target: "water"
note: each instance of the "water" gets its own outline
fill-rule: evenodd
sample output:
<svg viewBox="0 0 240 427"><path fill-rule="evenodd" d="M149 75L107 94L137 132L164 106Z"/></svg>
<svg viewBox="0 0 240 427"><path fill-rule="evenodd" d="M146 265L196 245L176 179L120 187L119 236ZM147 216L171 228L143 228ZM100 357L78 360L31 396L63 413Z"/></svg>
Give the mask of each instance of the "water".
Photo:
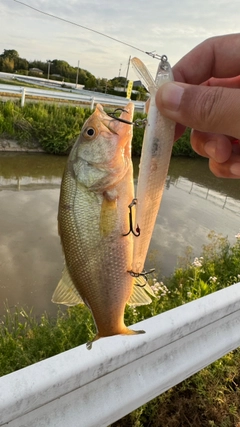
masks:
<svg viewBox="0 0 240 427"><path fill-rule="evenodd" d="M3 304L7 299L10 307L18 303L22 306L32 308L35 314L40 315L45 311L50 314L56 314L56 306L51 303L51 296L61 276L63 261L61 248L57 230L57 217L59 190L62 174L66 161L65 157L42 154L8 153L0 153L0 228L1 232L0 245L0 315L3 311ZM210 230L227 235L232 243L240 227L240 200L239 181L218 179L212 175L208 168L206 160L173 158L171 164L161 206L153 236L146 266L157 268L160 278L171 274L177 264L178 256L184 256L186 246L192 246L196 257L200 254L202 245L208 241L207 236ZM136 162L135 174L138 168Z"/></svg>

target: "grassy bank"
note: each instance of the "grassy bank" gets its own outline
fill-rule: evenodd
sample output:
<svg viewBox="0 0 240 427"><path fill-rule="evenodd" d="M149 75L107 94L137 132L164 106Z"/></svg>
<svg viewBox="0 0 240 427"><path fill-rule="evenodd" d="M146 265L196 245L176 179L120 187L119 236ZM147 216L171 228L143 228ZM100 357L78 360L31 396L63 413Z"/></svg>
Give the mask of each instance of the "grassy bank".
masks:
<svg viewBox="0 0 240 427"><path fill-rule="evenodd" d="M224 427L237 426L240 421L240 408L239 404L240 394L240 350L237 349L198 373L112 425L112 427L177 427L182 426L207 427L211 426ZM69 309L66 313L59 311L57 318L51 319L45 313L38 322L29 312L22 309L17 309L12 312L7 307L0 326L0 375L3 375L76 346L84 343L94 335L94 325L88 310L84 307L78 306ZM154 279L152 285L156 296L151 305L132 309L128 307L126 311L126 323L129 325L163 312L228 286L239 281L240 271L239 267L240 249L240 240L237 238L236 244L231 246L226 238L212 234L209 237L209 244L203 247L202 256L194 259L190 252L186 253L186 257L179 261L179 265L171 277L165 279L163 284Z"/></svg>
<svg viewBox="0 0 240 427"><path fill-rule="evenodd" d="M29 147L39 145L48 153L63 154L68 153L75 140L76 136L80 133L82 126L91 113L90 108L84 108L68 105L64 105L37 103L32 104L28 103L22 108L20 106L20 101L8 101L6 102L0 102L0 138L13 139L19 142L20 145L26 145ZM195 156L196 155L191 148L189 141L189 130L185 133L174 146L173 151L173 155ZM143 138L144 129L134 127L133 144L133 155L140 155ZM134 120L145 117L142 113L135 113Z"/></svg>

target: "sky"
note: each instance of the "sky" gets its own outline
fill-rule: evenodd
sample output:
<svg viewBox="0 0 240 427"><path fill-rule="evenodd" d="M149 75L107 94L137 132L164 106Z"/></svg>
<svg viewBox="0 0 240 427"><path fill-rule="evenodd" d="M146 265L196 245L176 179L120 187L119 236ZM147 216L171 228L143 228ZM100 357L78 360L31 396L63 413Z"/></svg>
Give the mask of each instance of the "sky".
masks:
<svg viewBox="0 0 240 427"><path fill-rule="evenodd" d="M21 0L27 5L106 34L112 37L134 46L143 51L154 51L160 55L166 54L172 66L190 50L207 38L218 35L240 32L240 0L120 0ZM76 68L79 60L80 67L89 71L96 77L110 79L119 75L126 76L129 57L137 56L145 63L154 77L157 69L158 61L139 51L69 23L58 20L40 13L12 0L0 0L0 54L6 49L16 49L21 57L30 61L35 59L43 61L58 59L64 60ZM134 80L139 79L130 65L128 78Z"/></svg>

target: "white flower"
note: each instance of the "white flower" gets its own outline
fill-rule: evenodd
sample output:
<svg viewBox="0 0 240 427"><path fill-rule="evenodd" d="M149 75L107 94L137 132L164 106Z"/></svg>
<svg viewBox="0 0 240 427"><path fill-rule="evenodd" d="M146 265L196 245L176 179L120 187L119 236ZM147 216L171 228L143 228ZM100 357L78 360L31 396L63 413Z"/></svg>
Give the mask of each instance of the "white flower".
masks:
<svg viewBox="0 0 240 427"><path fill-rule="evenodd" d="M187 297L190 298L191 298L192 294L193 293L189 291L188 293L187 291Z"/></svg>
<svg viewBox="0 0 240 427"><path fill-rule="evenodd" d="M240 274L239 275L238 273L237 278L240 279Z"/></svg>
<svg viewBox="0 0 240 427"><path fill-rule="evenodd" d="M159 289L154 285L152 285L151 288L154 293L157 294Z"/></svg>
<svg viewBox="0 0 240 427"><path fill-rule="evenodd" d="M215 283L217 281L217 277L213 276L211 276L210 275L209 280Z"/></svg>
<svg viewBox="0 0 240 427"><path fill-rule="evenodd" d="M203 259L203 257L199 258L195 257L195 258L192 264L194 267L201 267L202 266L202 262L201 262Z"/></svg>
<svg viewBox="0 0 240 427"><path fill-rule="evenodd" d="M235 235L235 238L240 239L240 231L239 233Z"/></svg>
<svg viewBox="0 0 240 427"><path fill-rule="evenodd" d="M160 296L164 296L168 293L170 293L170 292L167 287L163 282L158 282L154 280L154 285L151 286L151 288L155 294L158 294L160 290L161 292Z"/></svg>

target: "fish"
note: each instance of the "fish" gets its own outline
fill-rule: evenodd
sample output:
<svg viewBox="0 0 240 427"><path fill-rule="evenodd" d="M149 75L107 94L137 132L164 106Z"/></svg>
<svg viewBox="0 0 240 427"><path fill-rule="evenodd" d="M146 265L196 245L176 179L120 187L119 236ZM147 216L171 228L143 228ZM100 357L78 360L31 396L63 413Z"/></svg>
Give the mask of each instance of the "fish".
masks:
<svg viewBox="0 0 240 427"><path fill-rule="evenodd" d="M171 68L166 56L163 55L159 64L155 80L153 78L144 63L139 58L132 58L132 64L140 79L150 94L150 100L147 118L147 124L145 128L142 148L140 162L136 198L137 202L136 207L136 211L135 228L140 229L140 237L134 237L134 245L132 271L135 275L144 271L144 266L157 216L160 206L170 161L174 139L175 123L162 115L156 106L155 99L156 93L159 87L166 82L174 80Z"/></svg>
<svg viewBox="0 0 240 427"><path fill-rule="evenodd" d="M91 343L100 338L119 334L132 335L145 332L129 329L124 322L124 312L126 304L135 305L149 304L152 300L149 294L154 295L149 285L143 288L135 285L136 280L130 273L133 255L133 235L129 232L129 208L134 198L133 169L131 154L132 128L131 124L134 112L134 104L130 101L122 112L120 118L116 119L111 117L104 111L102 106L98 104L93 114L86 121L70 153L62 179L60 194L58 216L58 227L65 260L65 265L62 277L52 297L54 303L71 306L84 303L91 311L95 324L97 332L92 341L87 344L87 348L91 349Z"/></svg>

